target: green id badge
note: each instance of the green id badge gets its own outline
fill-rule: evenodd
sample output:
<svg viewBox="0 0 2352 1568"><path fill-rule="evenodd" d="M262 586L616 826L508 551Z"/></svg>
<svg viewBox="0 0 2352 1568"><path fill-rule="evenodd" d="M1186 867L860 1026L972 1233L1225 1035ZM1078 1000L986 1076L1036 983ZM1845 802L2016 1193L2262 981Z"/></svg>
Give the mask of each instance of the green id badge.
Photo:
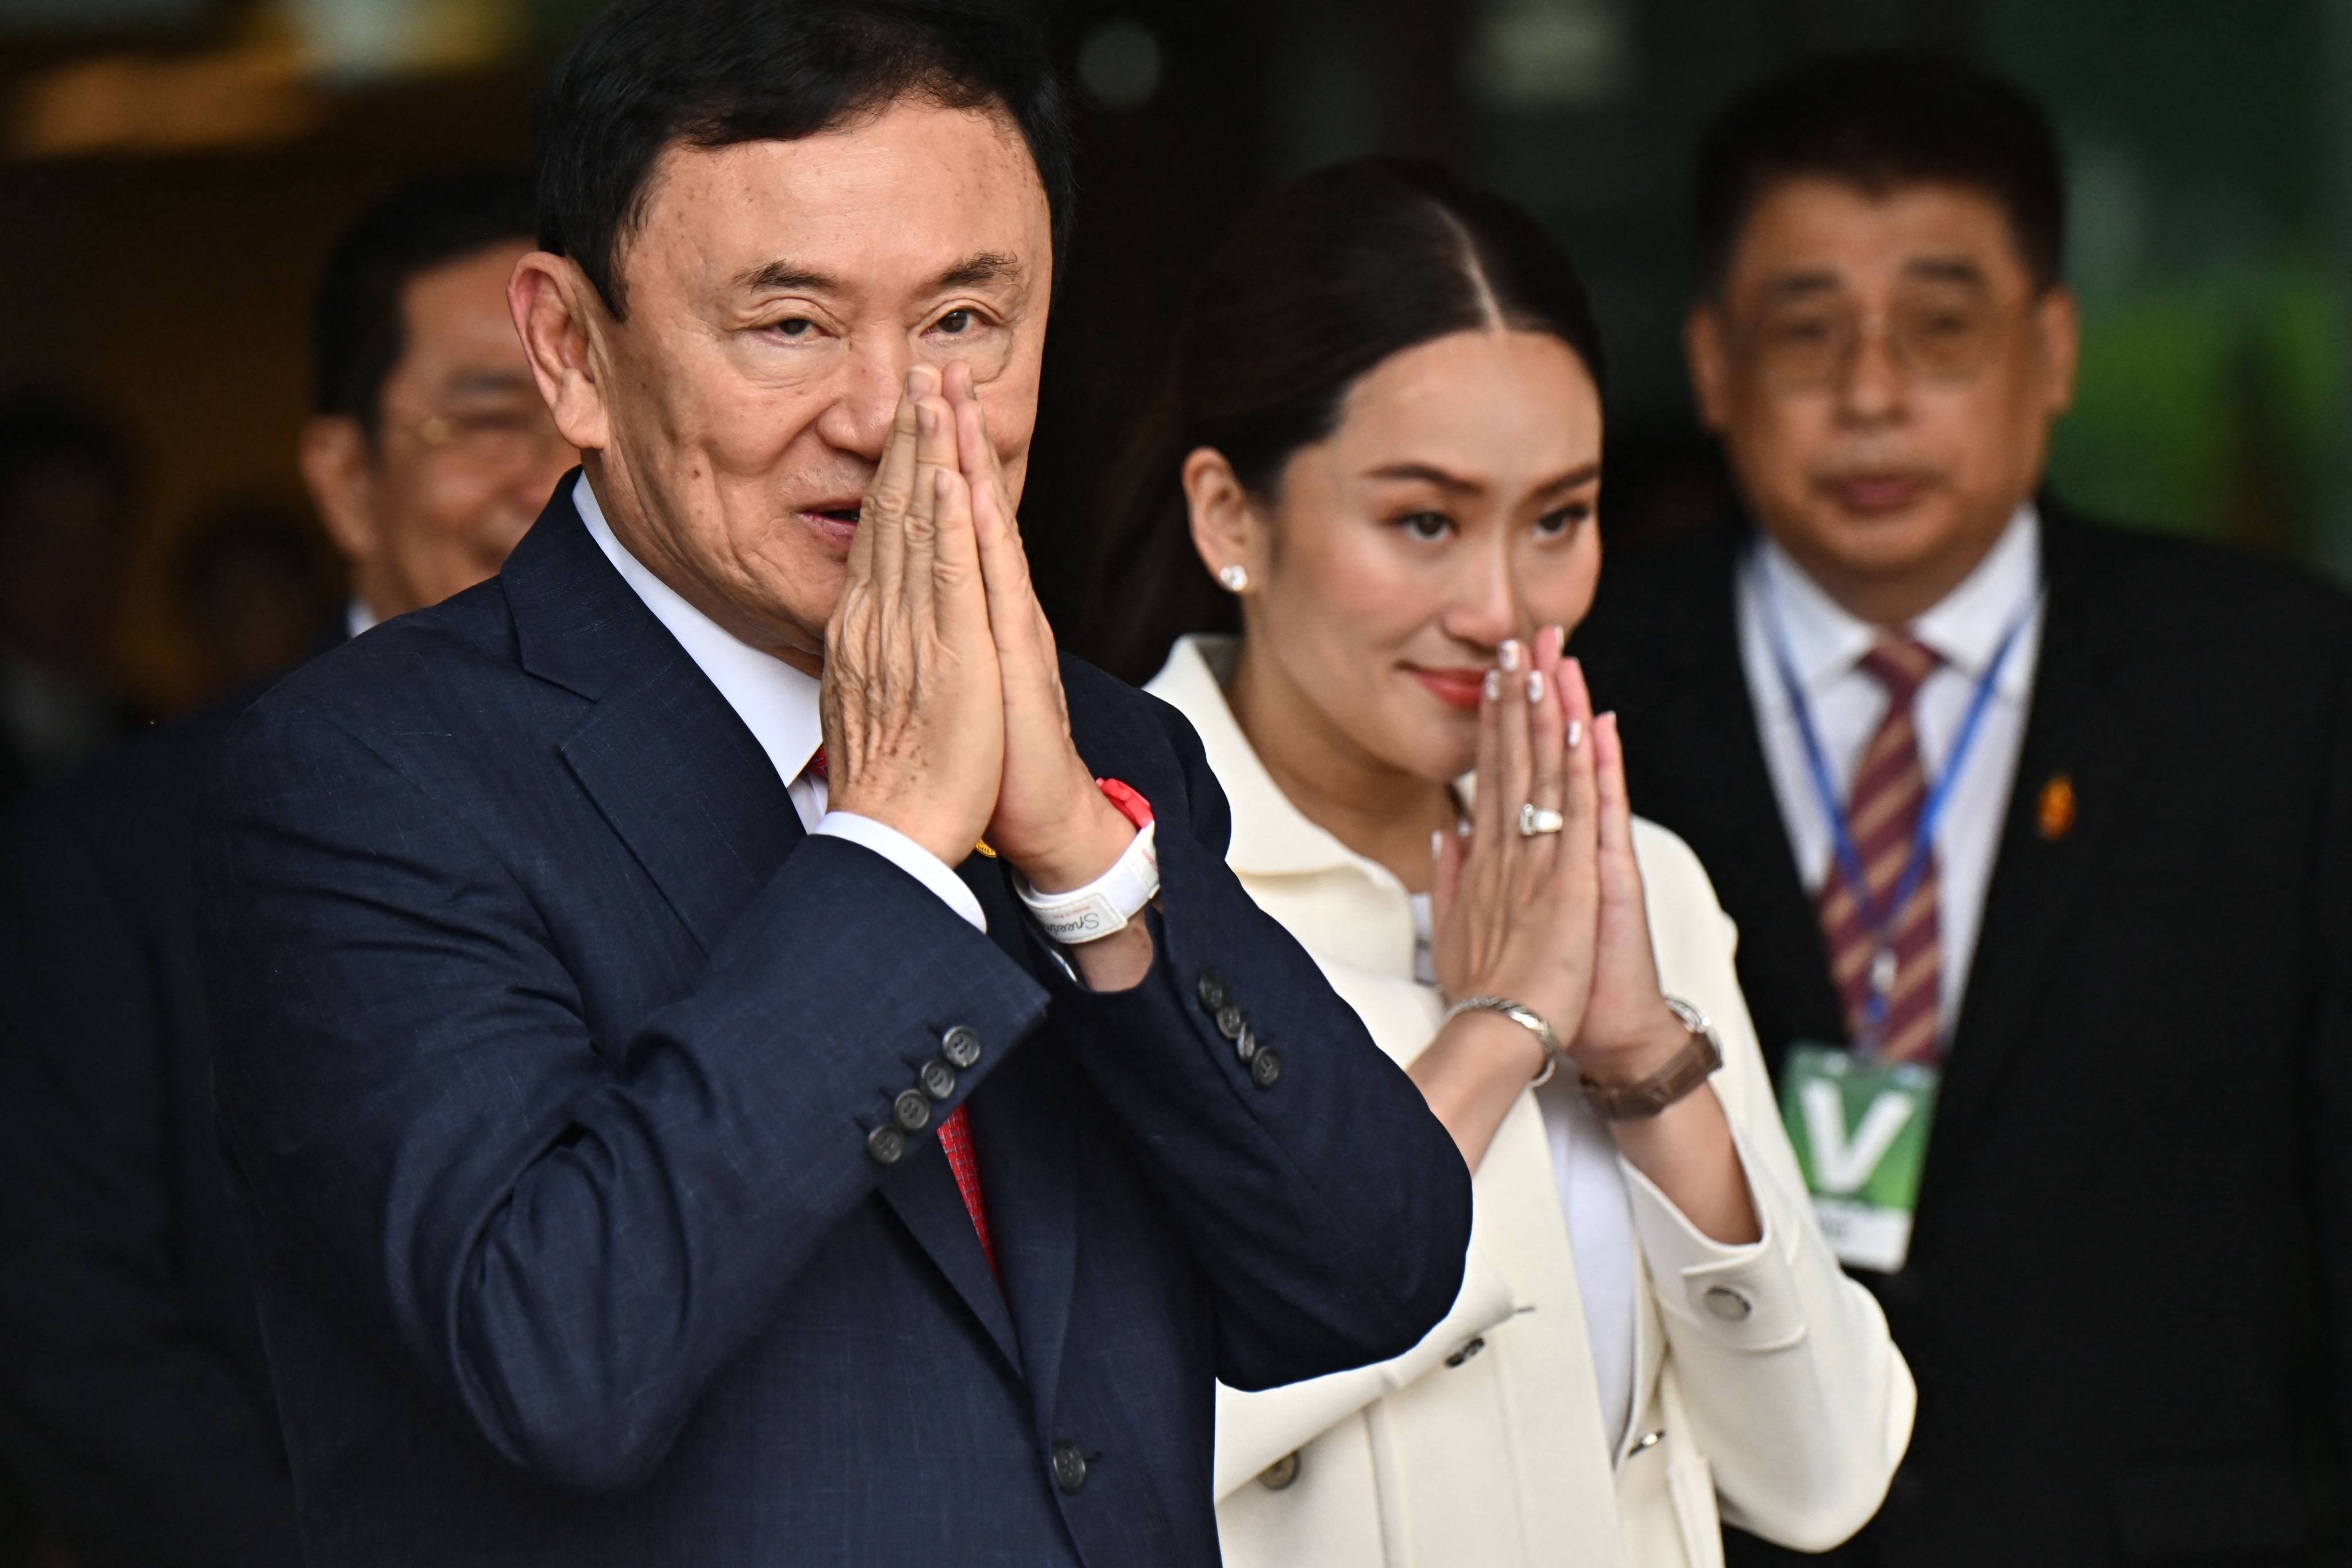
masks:
<svg viewBox="0 0 2352 1568"><path fill-rule="evenodd" d="M1781 1078L1780 1110L1823 1232L1834 1254L1846 1265L1888 1273L1899 1272L1906 1260L1939 1075L1935 1068L1916 1063L1876 1064L1839 1049L1802 1042L1790 1047Z"/></svg>

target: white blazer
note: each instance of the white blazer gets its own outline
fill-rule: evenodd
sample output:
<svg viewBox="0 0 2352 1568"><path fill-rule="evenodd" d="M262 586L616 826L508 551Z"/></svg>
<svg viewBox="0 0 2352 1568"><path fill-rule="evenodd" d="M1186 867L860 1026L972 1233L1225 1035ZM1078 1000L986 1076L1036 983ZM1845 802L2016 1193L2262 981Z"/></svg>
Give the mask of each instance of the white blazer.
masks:
<svg viewBox="0 0 2352 1568"><path fill-rule="evenodd" d="M1531 1093L1507 1114L1475 1176L1474 1232L1463 1289L1449 1316L1417 1347L1393 1361L1257 1394L1218 1388L1215 1489L1222 1548L1231 1568L1713 1568L1722 1563L1721 1520L1798 1550L1822 1551L1851 1535L1875 1512L1909 1438L1916 1389L1873 1297L1843 1275L1817 1229L1733 970L1735 933L1695 855L1667 830L1637 819L1634 834L1663 987L1705 1010L1727 1058L1712 1086L1725 1106L1764 1228L1759 1243L1728 1249L1699 1235L1650 1182L1624 1165L1638 1245L1633 1419L1613 1453L1605 1435L1577 1278L1542 1117ZM1190 719L1234 810L1229 862L1255 900L1298 938L1392 1059L1408 1064L1433 1038L1442 1009L1435 991L1415 982L1410 898L1393 876L1309 821L1282 795L1231 716L1215 668L1230 662L1228 639L1185 638L1148 688Z"/></svg>

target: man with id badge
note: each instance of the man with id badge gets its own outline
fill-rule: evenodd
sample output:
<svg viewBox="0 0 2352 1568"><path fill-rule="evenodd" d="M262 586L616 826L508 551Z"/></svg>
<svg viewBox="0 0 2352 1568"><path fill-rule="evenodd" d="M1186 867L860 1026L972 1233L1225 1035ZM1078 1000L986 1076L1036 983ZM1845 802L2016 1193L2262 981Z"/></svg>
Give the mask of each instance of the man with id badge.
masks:
<svg viewBox="0 0 2352 1568"><path fill-rule="evenodd" d="M1876 1292L1921 1390L1914 1443L1876 1521L1830 1558L1845 1568L2342 1561L2352 1424L2352 602L2278 564L2084 521L2042 488L2051 429L2073 398L2078 320L2063 278L2065 184L2050 122L2019 90L1958 60L1885 52L1813 60L1748 92L1720 115L1700 146L1696 211L1703 286L1685 335L1701 417L1722 440L1743 513L1722 528L1617 552L1578 641L1599 700L1622 713L1635 807L1692 844L1740 931L1739 974L1822 1229L1849 1269ZM1798 1560L1731 1531L1732 1568Z"/></svg>

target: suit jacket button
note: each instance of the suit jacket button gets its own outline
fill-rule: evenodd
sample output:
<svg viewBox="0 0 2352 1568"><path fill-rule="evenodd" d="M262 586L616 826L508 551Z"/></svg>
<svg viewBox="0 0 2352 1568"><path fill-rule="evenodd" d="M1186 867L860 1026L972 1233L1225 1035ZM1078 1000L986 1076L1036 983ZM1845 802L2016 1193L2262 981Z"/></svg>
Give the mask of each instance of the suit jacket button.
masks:
<svg viewBox="0 0 2352 1568"><path fill-rule="evenodd" d="M1230 1041L1237 1039L1245 1024L1244 1016L1236 1005L1229 1001L1216 1011L1214 1021L1218 1031Z"/></svg>
<svg viewBox="0 0 2352 1568"><path fill-rule="evenodd" d="M908 1132L919 1131L927 1126L930 1119L930 1102L921 1091L910 1089L898 1094L893 1103L893 1113L898 1125Z"/></svg>
<svg viewBox="0 0 2352 1568"><path fill-rule="evenodd" d="M1270 1089L1280 1078L1283 1069L1278 1053L1271 1047L1259 1047L1249 1064L1252 1081L1260 1089Z"/></svg>
<svg viewBox="0 0 2352 1568"><path fill-rule="evenodd" d="M1249 1065L1259 1051L1260 1044L1252 1027L1245 1021L1240 1033L1234 1039L1234 1043L1237 1059L1244 1065Z"/></svg>
<svg viewBox="0 0 2352 1568"><path fill-rule="evenodd" d="M1067 1440L1055 1442L1052 1449L1051 1467L1055 1486L1066 1495L1076 1495L1083 1489L1088 1478L1088 1458L1076 1444Z"/></svg>
<svg viewBox="0 0 2352 1568"><path fill-rule="evenodd" d="M876 1163L886 1167L895 1164L903 1156L906 1147L906 1137L895 1125L886 1123L876 1127L868 1134L866 1142L866 1153Z"/></svg>
<svg viewBox="0 0 2352 1568"><path fill-rule="evenodd" d="M958 1078L954 1069L944 1060L936 1059L924 1063L919 1076L922 1091L933 1100L943 1101L954 1095L958 1083Z"/></svg>
<svg viewBox="0 0 2352 1568"><path fill-rule="evenodd" d="M1220 1011L1229 1001L1229 992L1223 976L1214 970L1202 970L1196 984L1196 996L1203 1010L1213 1015Z"/></svg>
<svg viewBox="0 0 2352 1568"><path fill-rule="evenodd" d="M1727 1322L1738 1322L1746 1320L1752 1312L1752 1303L1746 1295L1726 1286L1717 1286L1707 1289L1703 1298L1704 1303L1713 1315Z"/></svg>
<svg viewBox="0 0 2352 1568"><path fill-rule="evenodd" d="M948 1030L942 1037L940 1053L947 1062L959 1070L968 1070L979 1061L982 1053L982 1039L976 1031L966 1026L957 1026Z"/></svg>
<svg viewBox="0 0 2352 1568"><path fill-rule="evenodd" d="M1289 1488L1297 1479L1300 1466L1300 1455L1296 1449L1266 1467L1258 1476L1259 1484L1267 1489L1277 1491Z"/></svg>

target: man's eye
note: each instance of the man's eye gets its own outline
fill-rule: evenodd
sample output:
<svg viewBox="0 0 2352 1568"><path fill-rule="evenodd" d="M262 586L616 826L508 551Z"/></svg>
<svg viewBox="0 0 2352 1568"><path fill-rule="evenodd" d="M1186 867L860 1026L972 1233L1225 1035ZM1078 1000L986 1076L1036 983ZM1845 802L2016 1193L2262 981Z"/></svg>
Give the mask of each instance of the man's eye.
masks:
<svg viewBox="0 0 2352 1568"><path fill-rule="evenodd" d="M941 317L935 325L935 330L952 335L961 335L978 323L973 310L963 309L950 311Z"/></svg>
<svg viewBox="0 0 2352 1568"><path fill-rule="evenodd" d="M1589 503L1580 502L1553 510L1539 518L1535 525L1538 533L1546 537L1558 537L1570 532L1591 516L1592 510Z"/></svg>
<svg viewBox="0 0 2352 1568"><path fill-rule="evenodd" d="M816 329L814 322L804 318L790 318L775 323L770 330L790 340L801 340L814 334Z"/></svg>
<svg viewBox="0 0 2352 1568"><path fill-rule="evenodd" d="M1399 520L1399 526L1412 537L1425 541L1433 541L1443 538L1454 529L1453 521L1443 513L1432 511L1423 511L1410 514Z"/></svg>

